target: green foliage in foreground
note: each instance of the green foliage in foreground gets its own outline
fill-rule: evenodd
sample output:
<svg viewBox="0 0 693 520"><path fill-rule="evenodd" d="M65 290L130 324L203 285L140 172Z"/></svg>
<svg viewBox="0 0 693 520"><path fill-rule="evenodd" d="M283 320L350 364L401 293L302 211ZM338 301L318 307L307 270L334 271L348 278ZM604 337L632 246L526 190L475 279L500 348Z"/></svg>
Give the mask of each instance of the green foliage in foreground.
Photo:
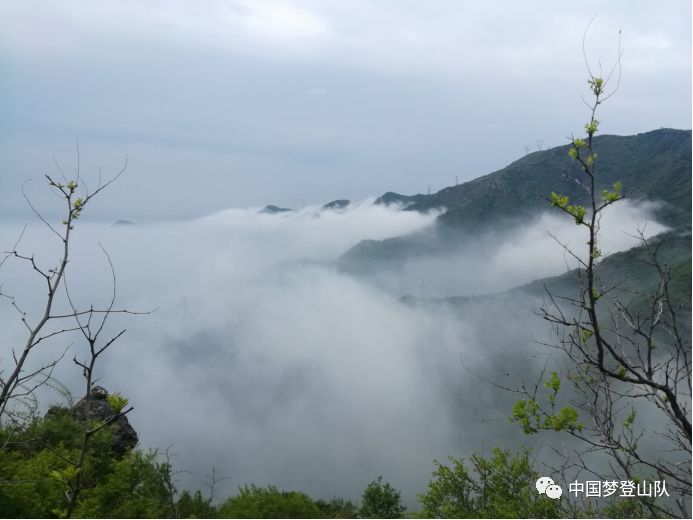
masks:
<svg viewBox="0 0 693 520"><path fill-rule="evenodd" d="M68 482L73 479L77 470L71 462L78 460L82 427L66 409L53 408L45 419L37 419L21 427L16 426L0 429L0 516L49 518L66 516ZM105 429L92 436L91 445L83 472L84 489L74 513L75 517L170 517L173 510L169 486L171 473L170 465L157 462L156 453L128 452L120 458L112 451L109 431Z"/></svg>
<svg viewBox="0 0 693 520"><path fill-rule="evenodd" d="M400 493L396 490L387 482L383 483L382 476L376 480L371 482L366 488L362 496L362 505L359 511L360 518L403 518L406 509L401 503Z"/></svg>
<svg viewBox="0 0 693 520"><path fill-rule="evenodd" d="M273 486L261 487L253 485L242 486L237 495L227 499L219 506L215 505L199 491L177 491L174 482L174 471L169 463L161 461L160 453L132 450L119 457L111 450L111 437L107 428L93 436L84 471L84 488L73 513L73 517L136 518L352 518L359 516L359 508L351 502L336 497L329 500L315 500L300 491L281 491ZM67 484L77 471L71 462L78 458L83 425L76 421L67 409L55 407L42 419L35 419L23 425L0 428L0 518L63 518L67 511ZM379 513L390 511L403 512L398 493L388 484L379 480L364 491L368 506Z"/></svg>
<svg viewBox="0 0 693 520"><path fill-rule="evenodd" d="M275 486L260 487L253 485L249 486L245 485L239 489L239 494L228 499L220 508L220 516L226 518L321 518L321 510L312 499L303 493L294 491L279 491Z"/></svg>
<svg viewBox="0 0 693 520"><path fill-rule="evenodd" d="M534 471L528 449L515 454L495 448L491 457L487 459L476 455L469 458L469 466L465 465L464 459L449 458L450 466L436 461L436 469L425 493L419 495L419 501L424 508L416 515L421 518L551 518L560 517L559 502L537 493L535 487L535 482L540 475Z"/></svg>
<svg viewBox="0 0 693 520"><path fill-rule="evenodd" d="M85 471L85 484L73 517L173 518L403 518L407 513L401 501L400 492L380 477L364 487L360 506L337 497L328 500L314 499L299 491L283 491L274 486L243 485L236 494L217 505L199 491L178 491L174 484L174 472L170 464L156 452L130 451L119 457L110 448L110 434L105 430L94 436ZM640 501L617 501L607 504L573 504L569 511L563 497L559 502L537 494L534 485L539 474L533 467L528 450L512 451L494 449L490 457L474 455L466 459L450 458L448 464L438 463L425 492L419 495L421 510L409 514L419 518L475 517L480 518L606 517L619 518L648 516ZM81 426L65 409L55 408L43 419L37 419L25 425L0 428L0 517L21 518L62 518L67 511L66 482L72 470L69 462L78 452Z"/></svg>

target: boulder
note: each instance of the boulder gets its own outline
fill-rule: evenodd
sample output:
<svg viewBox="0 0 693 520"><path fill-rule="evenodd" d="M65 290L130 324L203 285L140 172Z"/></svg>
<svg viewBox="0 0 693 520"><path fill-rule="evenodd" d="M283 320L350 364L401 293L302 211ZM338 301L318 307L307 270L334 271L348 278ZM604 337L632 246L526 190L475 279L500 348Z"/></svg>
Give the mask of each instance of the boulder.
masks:
<svg viewBox="0 0 693 520"><path fill-rule="evenodd" d="M113 449L116 455L121 456L128 450L134 448L138 442L138 436L125 415L123 415L114 420L108 427L112 435L112 443ZM108 395L108 391L102 387L93 385L91 393L89 419L93 421L107 421L113 417L116 413L107 400ZM86 409L86 395L72 407L71 412L74 418L79 421L84 421Z"/></svg>

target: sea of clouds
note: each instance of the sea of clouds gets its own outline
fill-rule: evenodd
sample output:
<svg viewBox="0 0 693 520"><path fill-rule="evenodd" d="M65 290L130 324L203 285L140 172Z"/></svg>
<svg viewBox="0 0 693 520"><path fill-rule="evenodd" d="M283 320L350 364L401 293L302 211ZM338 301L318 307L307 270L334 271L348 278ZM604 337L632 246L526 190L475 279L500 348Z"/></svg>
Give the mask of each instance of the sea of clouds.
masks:
<svg viewBox="0 0 693 520"><path fill-rule="evenodd" d="M547 354L535 341L550 338L550 332L532 312L539 301L509 301L489 315L481 305L465 314L442 305L403 302L403 295L429 298L491 293L565 271L570 260L548 231L575 250L585 247L585 230L557 213L547 213L502 235L479 237L448 255L417 257L393 272L384 271L365 279L338 270L334 260L363 239L380 239L430 230L438 213L423 214L375 205L368 199L342 210L326 211L317 206L280 214L265 214L256 209L231 209L189 221L117 225L88 221L88 209L75 228L67 280L77 307L107 306L111 292L111 273L99 243L108 251L117 275L117 308L154 312L144 316L112 315L104 333L128 329L97 366L98 384L127 396L135 409L129 416L144 448L171 448L181 486L199 487L214 466L225 479L219 492L226 496L242 483L271 484L321 497L340 496L356 500L365 486L380 475L402 491L407 504L415 505L415 494L424 490L435 460L487 451L495 445L507 447L532 444L507 420L514 395L505 395L464 369L461 362L493 380L516 381L532 376L532 370ZM609 209L601 225L604 252L623 250L638 244L632 233L644 226L648 236L665 229L647 217L652 206L623 202ZM46 288L30 267L10 258L0 269L3 293L12 294L31 321L36 320ZM33 353L34 362L70 349L54 374L78 397L85 392L71 357L84 357L86 347L78 335L65 335ZM60 256L60 242L39 221L30 221L17 248L49 268ZM20 347L26 336L16 310L4 301L0 311L3 344ZM0 230L2 250L11 250L25 223L8 221ZM2 369L8 368L7 348L3 345ZM58 307L67 309L61 296Z"/></svg>

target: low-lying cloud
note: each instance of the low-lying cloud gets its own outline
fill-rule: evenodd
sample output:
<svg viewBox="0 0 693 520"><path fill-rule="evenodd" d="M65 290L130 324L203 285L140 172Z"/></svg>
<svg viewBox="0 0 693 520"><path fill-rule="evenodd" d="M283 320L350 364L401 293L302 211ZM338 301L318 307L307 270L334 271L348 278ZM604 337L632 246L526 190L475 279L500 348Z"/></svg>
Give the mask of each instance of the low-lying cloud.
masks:
<svg viewBox="0 0 693 520"><path fill-rule="evenodd" d="M430 246L431 254L412 255L404 260L366 268L370 281L395 294L407 294L418 297L447 297L482 294L503 291L539 278L557 275L579 266L573 254L586 261L588 235L585 227L576 225L571 218L556 210L542 214L532 221L514 224L479 235L461 236L452 243L448 237L430 240L428 232L421 233L423 246ZM604 210L599 235L599 246L605 256L615 252L626 250L640 244L639 231L649 236L665 231L666 227L649 217L656 206L652 203L634 203L624 201Z"/></svg>
<svg viewBox="0 0 693 520"><path fill-rule="evenodd" d="M78 222L68 280L74 297L82 305L102 305L109 297L110 273L96 241L108 250L117 270L119 305L138 310L158 309L149 316L114 316L111 330L129 329L99 365L100 385L128 396L135 408L130 417L144 447L172 447L177 467L191 472L180 476L181 484L198 487L214 465L219 475L228 476L226 494L245 481L302 490L314 496L357 498L367 483L380 475L402 490L407 503L414 506L416 493L424 490L435 457L465 456L501 445L527 444L516 426L507 422L512 395L502 395L462 369L460 358L487 376L516 380L530 375L534 360L543 350L531 342L549 333L530 317L534 302L507 302L502 315L487 315L481 307L464 316L444 306L407 304L399 298L405 294L416 294L423 278L427 298L493 292L565 270L564 252L546 233L548 229L574 248L584 247L585 238L571 221L547 214L507 235L481 238L448 257L417 258L397 272L381 273L378 279L363 279L338 271L333 260L362 239L380 239L430 229L436 216L377 206L368 201L337 211L322 211L317 207L274 215L252 210L227 210L193 221L122 226ZM648 207L621 203L603 218L603 250L618 251L636 244L631 234L646 221ZM35 311L44 292L29 270L8 261L0 271L4 291L15 294L27 310ZM32 223L20 247L48 263L58 257L49 233ZM0 324L10 345L20 344L23 333L14 310L7 305L1 309ZM65 360L56 374L77 396L82 393L77 369ZM85 351L77 336L43 348L54 353L73 341L68 359ZM9 225L0 232L0 240L8 249L22 227ZM664 229L652 221L646 227L649 235Z"/></svg>

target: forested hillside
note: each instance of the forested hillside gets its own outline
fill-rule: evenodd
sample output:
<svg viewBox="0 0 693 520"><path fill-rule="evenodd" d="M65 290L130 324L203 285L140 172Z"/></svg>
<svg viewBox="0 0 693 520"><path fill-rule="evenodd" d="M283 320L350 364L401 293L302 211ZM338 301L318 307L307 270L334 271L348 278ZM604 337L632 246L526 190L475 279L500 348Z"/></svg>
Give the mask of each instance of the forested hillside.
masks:
<svg viewBox="0 0 693 520"><path fill-rule="evenodd" d="M342 256L340 266L348 272L369 271L369 264L400 263L409 256L433 253L462 245L465 240L488 231L515 226L548 210L550 205L547 201L552 191L564 194L579 203L584 203L586 195L583 189L565 175L576 172L577 167L568 156L568 145L531 153L502 169L457 186L449 187L430 195L403 196L389 192L378 200L379 204L396 203L405 205L407 211L427 211L437 208L446 209L437 219L438 226L427 234L392 238L381 241L364 240ZM691 212L691 130L660 129L632 136L607 135L594 137L599 157L599 190L609 188L617 181L621 181L626 199L633 201L649 201L659 203L654 212L656 219L671 227L690 230Z"/></svg>

